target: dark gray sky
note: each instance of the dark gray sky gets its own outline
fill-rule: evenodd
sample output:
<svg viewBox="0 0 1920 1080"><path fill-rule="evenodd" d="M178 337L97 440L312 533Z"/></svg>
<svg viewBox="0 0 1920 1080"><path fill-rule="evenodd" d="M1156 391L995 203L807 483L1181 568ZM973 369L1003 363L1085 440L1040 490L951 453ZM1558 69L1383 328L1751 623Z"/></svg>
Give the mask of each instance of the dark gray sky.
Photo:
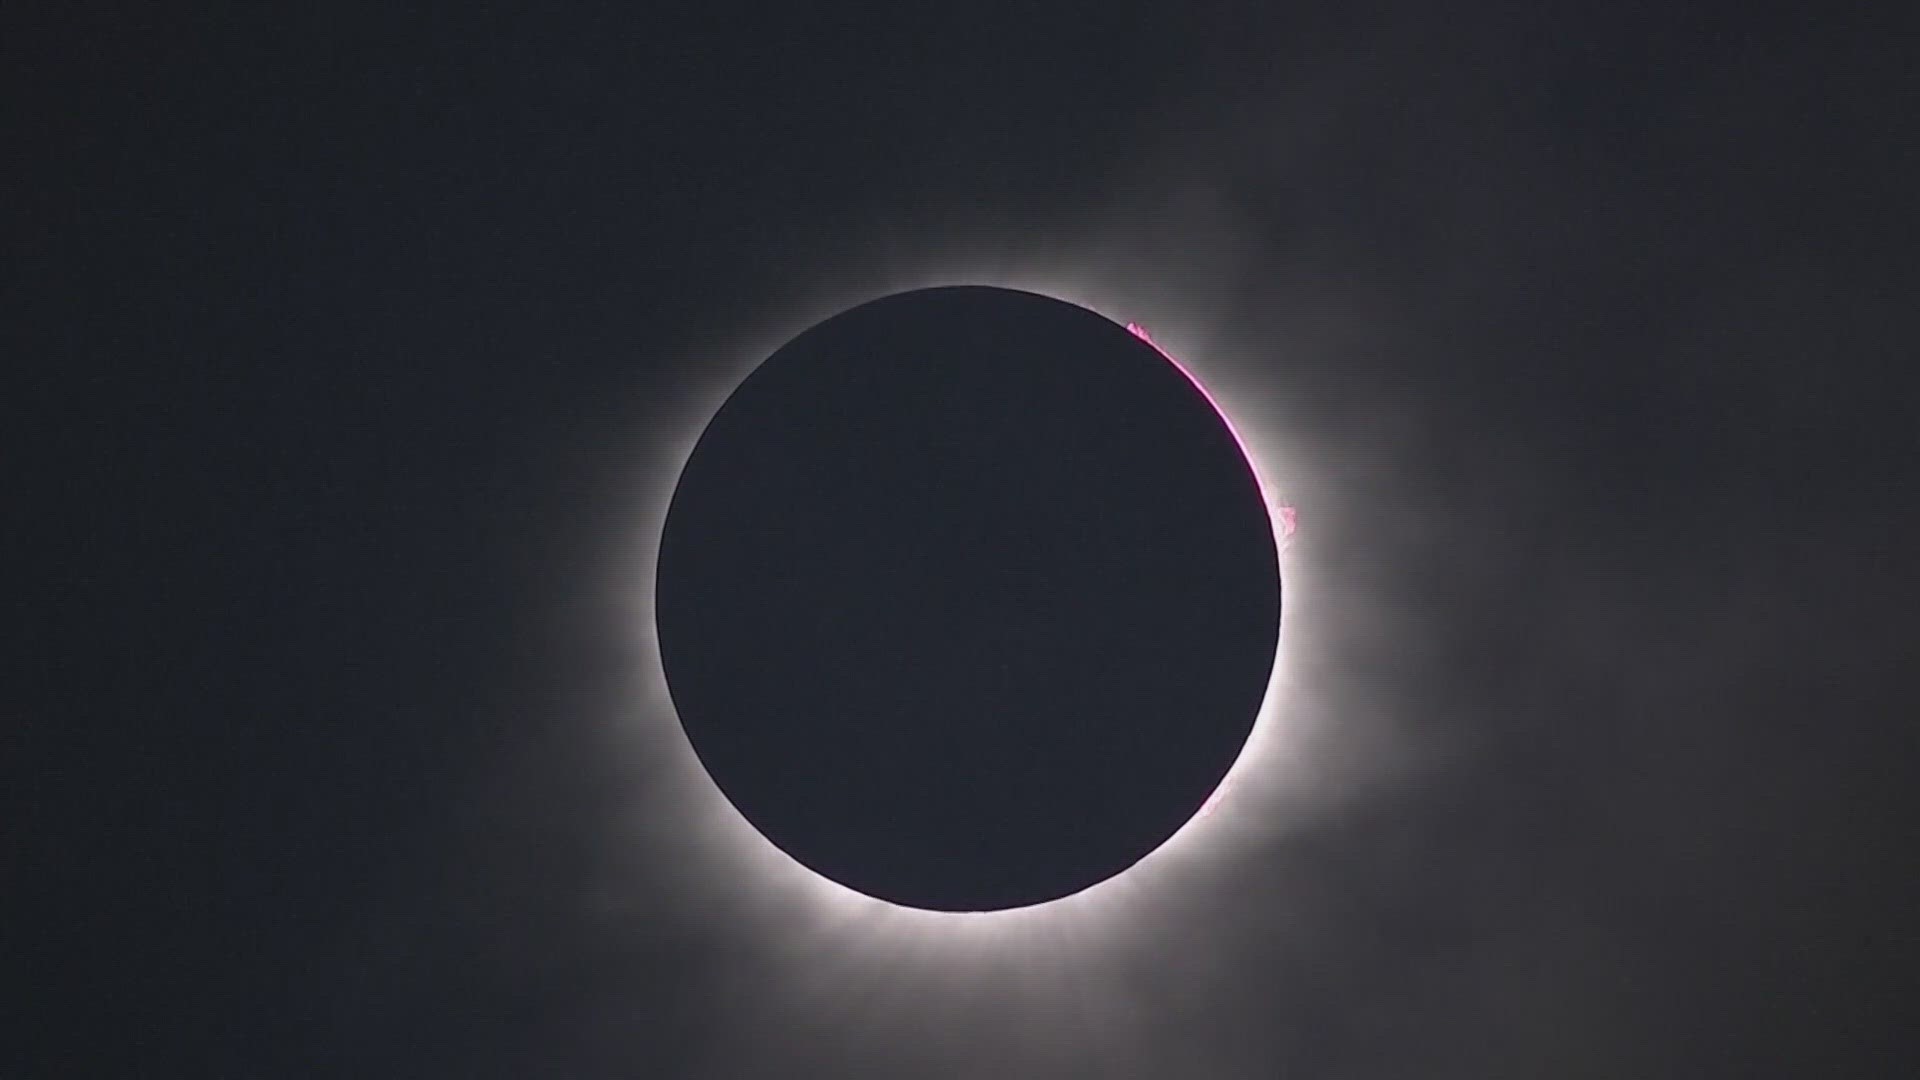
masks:
<svg viewBox="0 0 1920 1080"><path fill-rule="evenodd" d="M1546 5L1520 17L1369 5L1332 15L1106 10L1079 20L983 12L665 16L639 7L493 4L438 16L333 6L308 13L66 4L9 9L0 42L5 125L17 164L0 179L8 280L0 324L15 644L5 680L6 878L25 905L6 940L27 1012L0 1068L8 1076L774 1077L905 1076L1377 1077L1911 1075L1898 1040L1914 991L1903 784L1915 751L1906 544L1917 513L1910 414L1916 90L1904 37L1827 13ZM642 611L649 518L704 409L768 347L838 305L955 276L1060 292L1151 328L1211 381L1299 507L1273 751L1196 841L1128 898L995 936L835 907L754 855L704 804L645 676Z"/></svg>

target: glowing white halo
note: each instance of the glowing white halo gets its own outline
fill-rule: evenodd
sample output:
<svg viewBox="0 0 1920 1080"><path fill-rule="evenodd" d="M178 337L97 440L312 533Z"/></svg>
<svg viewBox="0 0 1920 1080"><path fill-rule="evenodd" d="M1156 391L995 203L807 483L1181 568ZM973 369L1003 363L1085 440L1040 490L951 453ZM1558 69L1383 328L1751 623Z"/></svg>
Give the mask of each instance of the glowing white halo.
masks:
<svg viewBox="0 0 1920 1080"><path fill-rule="evenodd" d="M1281 830L1273 799L1297 747L1278 718L1290 628L1300 620L1302 590L1288 571L1279 644L1266 694L1249 737L1211 799L1163 844L1127 870L1070 896L1027 907L976 913L937 912L900 906L856 892L808 869L775 846L736 810L705 771L678 723L661 670L652 600L655 567L666 508L682 468L709 420L746 375L805 328L852 307L891 293L941 285L987 285L1039 293L1079 305L1124 326L1133 321L1153 327L1155 342L1214 404L1244 448L1274 522L1277 550L1286 547L1273 494L1287 487L1280 444L1253 407L1243 408L1229 378L1236 358L1213 351L1204 326L1116 274L1011 267L990 259L967 266L850 275L783 310L778 318L716 350L715 371L668 422L677 433L669 444L652 448L644 465L639 520L632 522L616 560L622 573L636 675L635 728L622 733L630 751L642 756L655 785L645 800L653 821L639 824L681 857L696 906L723 900L741 928L763 925L766 946L810 953L810 974L795 965L786 975L824 980L822 953L858 965L864 957L890 968L908 967L936 980L979 974L1057 946L1069 949L1126 930L1124 914L1154 908L1156 898L1179 894L1210 858L1263 842Z"/></svg>

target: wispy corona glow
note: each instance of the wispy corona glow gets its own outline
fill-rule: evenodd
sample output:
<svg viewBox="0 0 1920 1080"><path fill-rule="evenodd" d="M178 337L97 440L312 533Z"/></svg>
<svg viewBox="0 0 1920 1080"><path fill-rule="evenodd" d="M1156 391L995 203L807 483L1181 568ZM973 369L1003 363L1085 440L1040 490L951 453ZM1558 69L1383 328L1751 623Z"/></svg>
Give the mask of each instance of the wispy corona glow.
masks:
<svg viewBox="0 0 1920 1080"><path fill-rule="evenodd" d="M721 329L689 346L706 378L690 380L681 399L645 429L668 440L635 450L625 492L633 513L608 555L616 590L624 598L633 680L624 714L609 733L609 750L631 764L633 799L622 841L608 858L634 862L633 876L667 884L645 910L751 950L767 1007L814 1016L817 1022L901 1023L968 1030L963 1014L1007 993L1077 1004L1086 1033L1117 1047L1146 1020L1136 1010L1167 981L1157 940L1199 931L1189 923L1204 895L1233 896L1233 870L1289 832L1309 804L1314 779L1304 768L1314 736L1297 722L1283 722L1288 652L1312 618L1312 589L1303 589L1291 554L1283 562L1286 590L1279 647L1263 705L1241 753L1204 806L1168 840L1131 868L1078 893L1031 907L980 913L933 912L894 905L853 891L805 868L769 842L733 807L707 775L676 720L660 666L652 600L658 542L675 482L703 428L741 379L794 335L827 317L882 295L940 285L988 285L1040 293L1092 310L1148 340L1196 385L1225 420L1252 466L1282 550L1294 534L1294 510L1278 496L1294 478L1267 390L1273 356L1244 354L1210 317L1208 293L1192 290L1184 307L1159 277L1089 269L1125 261L1077 256L1050 269L1030 250L1027 255L815 277L811 297L774 308L747 333ZM1062 1035L1044 1007L1031 1014L1030 1043L1051 1047ZM845 1003L849 984L873 988L865 1006ZM1143 323L1161 328L1148 338Z"/></svg>

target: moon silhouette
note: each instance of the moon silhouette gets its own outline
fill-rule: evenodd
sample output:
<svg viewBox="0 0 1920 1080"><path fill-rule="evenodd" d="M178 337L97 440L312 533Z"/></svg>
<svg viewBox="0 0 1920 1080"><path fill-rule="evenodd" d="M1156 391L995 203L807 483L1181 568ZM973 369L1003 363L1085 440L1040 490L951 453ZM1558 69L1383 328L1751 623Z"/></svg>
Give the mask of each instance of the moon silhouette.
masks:
<svg viewBox="0 0 1920 1080"><path fill-rule="evenodd" d="M804 331L752 371L709 422L680 473L661 537L654 616L672 706L704 768L731 804L776 847L815 872L858 892L904 906L954 912L1019 908L1070 895L1124 871L1174 835L1214 794L1249 736L1266 692L1278 640L1282 593L1274 526L1248 455L1204 391L1148 341L1093 311L1047 296L999 288L960 286L901 292L854 307Z"/></svg>

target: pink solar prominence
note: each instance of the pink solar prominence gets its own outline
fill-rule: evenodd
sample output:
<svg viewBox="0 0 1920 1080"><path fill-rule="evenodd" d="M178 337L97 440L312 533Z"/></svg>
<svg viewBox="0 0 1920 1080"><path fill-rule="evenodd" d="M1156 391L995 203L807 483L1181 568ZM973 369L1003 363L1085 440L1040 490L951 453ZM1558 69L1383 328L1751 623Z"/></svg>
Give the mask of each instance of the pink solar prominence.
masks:
<svg viewBox="0 0 1920 1080"><path fill-rule="evenodd" d="M1289 544L1297 528L1297 510L1270 490L1264 478L1260 476L1246 442L1236 430L1230 417L1205 385L1181 362L1153 340L1146 328L1137 323L1130 322L1125 326L1129 332L1152 347L1188 379L1213 408L1235 440L1243 457L1253 469L1264 500L1276 525L1279 544L1283 552Z"/></svg>

